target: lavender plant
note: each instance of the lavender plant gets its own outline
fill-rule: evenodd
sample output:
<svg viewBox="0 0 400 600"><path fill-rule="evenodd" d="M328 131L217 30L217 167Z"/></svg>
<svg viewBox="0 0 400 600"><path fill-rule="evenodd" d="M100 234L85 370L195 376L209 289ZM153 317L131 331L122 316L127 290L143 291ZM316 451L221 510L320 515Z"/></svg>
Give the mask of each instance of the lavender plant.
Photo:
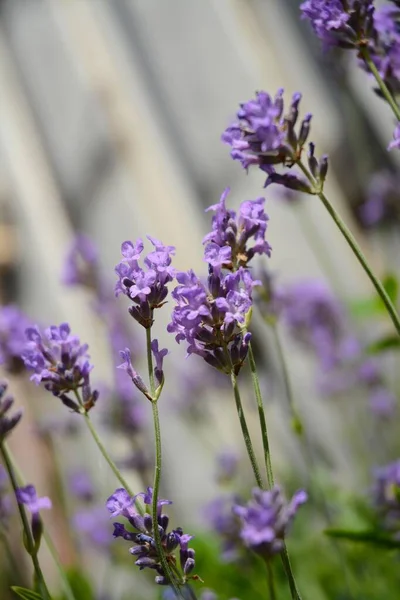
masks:
<svg viewBox="0 0 400 600"><path fill-rule="evenodd" d="M256 166L266 175L265 188L273 185L319 198L367 274L397 332L375 343L352 323L348 308L323 282L308 279L285 285L264 266L272 255L264 197L242 201L237 211L228 207L229 187L207 211L211 213L211 229L203 239L204 274L177 270L172 264L176 248L147 235L152 248L145 256L143 239L122 242L114 295L123 297L129 318L125 321L112 294L112 287L101 272L98 252L90 240L81 234L68 253L62 276L65 285L85 287L91 293L91 306L104 325L115 373L113 388L108 398L95 376L87 345L72 333L69 323L43 328L33 324L16 306L3 307L0 312L0 362L8 374L22 379L28 371L31 381L56 397L75 420L83 421L118 483L115 490L100 507L89 475L80 467L69 476L62 472L68 494L77 501L71 521L79 535L79 576L68 573L56 554L67 600L115 597L103 588L96 597L84 575L82 555L96 548L111 562L113 572L120 567L126 569L130 584L126 599L141 596L140 585L149 576L148 597L209 600L243 598L286 598L312 600L389 597L388 589L398 582L397 566L384 557L381 563L374 563L376 549L400 550L400 479L397 436L391 447L397 453L371 475L370 491L344 503L336 486L319 479L320 460L300 415L293 390L295 379L281 343L281 329L298 350L314 358L318 396L351 395L360 390L369 400L373 420L385 416L387 431L396 420L397 398L384 361L373 354L399 349L400 318L397 307L397 282L378 279L355 238L325 194L329 156L316 157L314 142L309 142L312 114L300 115L301 93L295 93L285 109L283 88L273 96L264 91L239 106L235 121L222 133L222 141L231 147L231 157L247 171ZM188 535L179 500L187 481L173 485L177 509L173 512L172 502L160 497L170 482L164 466L159 405L161 401L176 415L182 405L188 407L194 423L201 418L215 437L212 419L200 405L200 389L212 385L212 369L229 382L244 444L215 455L217 484L225 488L203 510L201 526L190 523ZM306 0L300 6L302 18L308 20L326 52L336 48L355 52L360 65L376 83L378 92L392 110L397 120L388 151L400 148L399 70L398 66L400 9L397 1L376 8L372 0ZM12 578L17 575L14 544L15 516L20 518L24 547L31 560L34 574L32 589L12 585L13 592L26 600L51 600L59 597L48 585L40 557L41 539L54 548L40 512L57 505L60 498L39 497L36 488L23 480L7 442L18 426L23 412L12 412L13 401L4 383L0 387L0 540L9 556ZM307 493L298 474L277 477L269 435L269 415L258 372L264 369L256 345L263 333L252 321L255 311L267 322L292 421L307 465ZM194 396L173 402L163 362L171 350L161 347L156 330L158 310L169 310L171 315L167 330L186 349L185 378L180 364L177 372L180 396ZM360 214L367 227L397 217L395 173L374 184ZM103 422L127 442L129 456L115 462L91 418L103 406ZM358 545L359 551L339 546L340 572L333 565L337 544L329 545L321 534L324 529L327 536ZM150 401L154 435L154 468L150 467L147 422ZM250 462L249 474L242 472L241 446ZM140 331L144 340L147 376L142 367ZM129 552L120 551L115 537L130 543ZM223 387L219 387L212 400L219 403ZM11 489L19 512L12 511ZM252 423L253 411L257 416L259 433ZM327 478L335 478L326 460ZM138 480L143 491L134 493ZM110 515L115 532L108 530ZM129 478L120 471L129 466ZM202 382L196 382L196 367Z"/></svg>

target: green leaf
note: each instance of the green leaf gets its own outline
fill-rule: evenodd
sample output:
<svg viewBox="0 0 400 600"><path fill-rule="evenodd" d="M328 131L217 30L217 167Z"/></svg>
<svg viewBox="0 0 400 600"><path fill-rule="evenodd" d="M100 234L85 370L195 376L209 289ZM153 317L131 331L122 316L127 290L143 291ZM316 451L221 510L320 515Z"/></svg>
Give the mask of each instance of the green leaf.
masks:
<svg viewBox="0 0 400 600"><path fill-rule="evenodd" d="M14 593L24 600L42 600L42 599L41 595L36 592L29 589L17 586L12 586L11 588Z"/></svg>
<svg viewBox="0 0 400 600"><path fill-rule="evenodd" d="M343 529L339 529L331 528L324 531L327 536L339 539L343 539L355 542L358 542L370 544L388 549L400 549L400 540L396 540L392 537L379 531L373 530L355 531Z"/></svg>
<svg viewBox="0 0 400 600"><path fill-rule="evenodd" d="M367 348L367 352L372 354L376 354L396 349L400 349L400 339L398 335L389 335L382 338L370 344Z"/></svg>

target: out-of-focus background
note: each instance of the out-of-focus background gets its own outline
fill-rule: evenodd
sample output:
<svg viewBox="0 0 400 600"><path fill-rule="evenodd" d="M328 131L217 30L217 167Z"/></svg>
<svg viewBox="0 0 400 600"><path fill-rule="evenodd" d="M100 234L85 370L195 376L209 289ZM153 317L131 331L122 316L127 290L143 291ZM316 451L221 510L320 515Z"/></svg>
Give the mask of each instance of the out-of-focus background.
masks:
<svg viewBox="0 0 400 600"><path fill-rule="evenodd" d="M263 195L263 174L254 171L247 176L219 140L222 132L232 119L239 103L263 88L272 94L284 86L288 100L294 91L303 92L302 111L313 113L311 138L316 144L318 154L329 153L331 163L326 192L349 224L378 272L383 263L377 236L366 236L357 219L357 208L362 201L371 171L388 166L396 158L385 151L393 130L392 114L372 91L372 83L348 56L322 55L319 44L299 17L299 1L287 0L1 0L0 9L0 302L18 304L34 319L46 325L68 320L81 339L88 342L99 379L112 379L104 337L84 292L61 285L60 278L65 254L78 231L88 233L98 245L104 270L114 285L113 267L119 260L120 242L149 234L177 247L176 268L203 270L201 239L209 228L209 216L203 209L217 202L225 187L231 186L230 205ZM370 285L317 199L308 198L295 211L273 186L265 192L270 219L268 237L274 251L267 266L285 282L302 277L325 277L347 300L370 293ZM165 477L186 494L194 513L213 493L212 480L207 477L202 444L164 407L167 466ZM341 417L329 406L314 402L309 363L287 343L296 395L310 423L318 426L320 439L328 446L345 480L348 463L345 446L334 443ZM278 401L279 388L267 385L274 457L278 467L288 459L279 449L290 447ZM16 450L27 461L25 469L40 482L43 465L24 444L30 434L29 413ZM227 444L239 443L234 412L223 417L221 434ZM180 356L172 337L163 332L169 312L166 308L157 321L157 332L163 343ZM324 265L323 254L315 251L315 234L332 259ZM274 356L268 347L263 354L273 372ZM189 374L197 358L193 357L184 364ZM170 381L172 391L179 396L179 381ZM170 466L179 450L180 468ZM45 410L44 399L32 412Z"/></svg>

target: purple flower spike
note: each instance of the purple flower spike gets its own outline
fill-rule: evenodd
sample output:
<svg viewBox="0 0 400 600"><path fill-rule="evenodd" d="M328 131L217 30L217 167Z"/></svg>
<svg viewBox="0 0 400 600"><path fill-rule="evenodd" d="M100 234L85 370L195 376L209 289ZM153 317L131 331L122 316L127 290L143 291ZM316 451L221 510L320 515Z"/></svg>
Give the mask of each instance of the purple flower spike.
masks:
<svg viewBox="0 0 400 600"><path fill-rule="evenodd" d="M253 498L246 506L234 505L234 511L240 518L242 522L241 536L246 546L266 557L270 557L282 551L284 539L288 529L299 507L307 501L307 494L304 490L297 491L288 505L284 499L280 487L276 486L268 492L257 488L253 488Z"/></svg>
<svg viewBox="0 0 400 600"><path fill-rule="evenodd" d="M354 48L367 36L372 34L373 14L374 10L372 0L365 0L361 2L357 0L349 0L345 3L340 0L307 0L301 4L300 8L303 17L309 20L316 34L320 39L325 49L329 47L336 46L344 48Z"/></svg>
<svg viewBox="0 0 400 600"><path fill-rule="evenodd" d="M64 323L59 326L51 326L42 333L37 326L26 329L26 335L28 342L22 357L26 367L34 372L30 379L38 385L43 383L45 388L61 399L64 404L75 412L79 412L80 408L74 397L74 392L81 390L83 406L87 411L93 407L98 398L98 391L91 391L89 375L93 367L89 361L88 348L87 344L81 344L78 337L72 335L68 324Z"/></svg>
<svg viewBox="0 0 400 600"><path fill-rule="evenodd" d="M12 397L6 395L7 387L7 383L3 382L0 382L0 443L4 440L9 433L14 429L20 420L22 416L22 410L18 410L12 415L8 414L10 410L13 405L14 401Z"/></svg>
<svg viewBox="0 0 400 600"><path fill-rule="evenodd" d="M42 497L38 497L35 487L32 485L28 485L24 487L18 488L17 493L17 500L19 504L24 504L27 508L33 515L38 514L42 510L52 509L52 504L50 499L46 496Z"/></svg>
<svg viewBox="0 0 400 600"><path fill-rule="evenodd" d="M134 499L122 488L118 489L107 501L107 507L112 517L121 516L128 520L134 531L127 530L121 522L114 523L114 537L123 539L135 543L130 549L130 553L135 559L135 564L141 570L148 568L157 571L155 582L160 585L167 585L171 583L163 569L154 538L154 527L152 514L146 512L143 517L136 513L134 503L135 498L141 497L146 506L151 506L153 498L153 489L149 486L146 491L139 493ZM174 552L179 548L182 581L186 582L190 577L195 565L194 556L194 550L188 546L192 536L183 533L181 527L168 532L169 519L167 515L162 513L162 506L172 504L170 500L159 499L158 504L157 524L162 546L168 561L177 564Z"/></svg>
<svg viewBox="0 0 400 600"><path fill-rule="evenodd" d="M133 303L129 311L132 317L146 328L152 327L153 319L153 310L160 307L164 304L168 293L167 284L175 277L175 271L171 264L171 257L175 250L173 246L164 246L160 241L148 235L148 238L156 250L149 253L144 260L144 268L140 267L139 262L144 247L141 239L134 244L128 240L121 245L122 261L116 266L115 270L119 278L115 288L115 292L117 296L123 292Z"/></svg>
<svg viewBox="0 0 400 600"><path fill-rule="evenodd" d="M256 165L264 172L270 175L275 173L275 166L279 165L291 167L300 157L309 135L311 116L308 112L301 122L297 134L295 129L298 119L301 94L294 94L287 114L284 115L283 89L279 89L274 99L265 92L258 92L255 98L241 105L237 113L237 120L222 135L222 141L231 146L231 156L234 160L238 160L247 171L251 165ZM285 179L285 184L290 181L294 183L294 179L289 180ZM302 180L298 180L295 185L300 185Z"/></svg>

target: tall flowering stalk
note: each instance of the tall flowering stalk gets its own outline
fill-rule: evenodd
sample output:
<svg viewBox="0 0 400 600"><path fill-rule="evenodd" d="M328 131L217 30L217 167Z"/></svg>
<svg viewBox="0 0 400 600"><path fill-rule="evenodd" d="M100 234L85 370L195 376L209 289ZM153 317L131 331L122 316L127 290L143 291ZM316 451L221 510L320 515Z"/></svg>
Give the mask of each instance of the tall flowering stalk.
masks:
<svg viewBox="0 0 400 600"><path fill-rule="evenodd" d="M123 259L115 269L118 276L118 281L115 288L116 295L123 294L127 296L132 303L129 309L129 313L146 331L147 364L148 370L149 390L131 363L129 348L120 353L125 361L121 366L125 369L135 385L151 403L153 416L155 443L155 467L151 501L152 507L152 528L156 553L156 566L158 559L161 576L157 582L163 584L170 584L178 597L182 597L181 587L185 582L173 567L167 556L166 547L163 542L162 533L157 525L159 518L159 490L161 478L162 462L162 452L161 433L158 409L158 402L164 383L163 358L169 352L165 349L159 351L158 340L152 340L151 331L154 320L154 310L161 307L165 302L168 292L167 284L172 281L176 270L171 266L172 256L175 251L175 247L163 245L160 241L148 236L155 249L144 258L144 265L140 266L139 261L144 248L141 238L134 244L129 241L123 243L121 249ZM155 369L153 365L153 355L155 360Z"/></svg>
<svg viewBox="0 0 400 600"><path fill-rule="evenodd" d="M251 319L252 288L261 282L254 280L248 264L256 254L270 256L271 248L265 238L268 219L264 209L265 198L242 202L238 214L226 208L227 188L222 195L219 202L208 209L213 211L212 231L204 237L204 259L208 264L209 275L206 284L190 272L177 274L178 285L172 294L176 302L168 330L176 334L177 342L186 341L188 354L197 354L214 367L230 376L238 415L244 440L258 488L265 489L245 417L241 400L237 377L248 356L257 403L266 464L268 487L272 488L274 484L266 420L256 367L251 346L251 333L247 330ZM285 545L283 541L281 555L293 599L300 599ZM274 588L272 571L268 563L268 576L271 595Z"/></svg>
<svg viewBox="0 0 400 600"><path fill-rule="evenodd" d="M319 161L315 156L315 147L313 143L309 143L308 158L308 166L303 162L302 155L310 130L311 114L307 114L301 123L297 133L295 128L298 120L301 94L294 94L288 113L284 116L283 90L279 89L274 99L265 92L258 93L256 98L243 104L237 113L237 120L222 134L222 141L230 145L232 158L239 161L246 170L251 166L255 165L268 175L265 185L276 184L318 196L360 263L382 300L399 336L400 334L400 317L382 283L373 271L353 235L326 196L323 190L328 168L328 158L325 154ZM289 170L281 174L275 170L279 164Z"/></svg>

